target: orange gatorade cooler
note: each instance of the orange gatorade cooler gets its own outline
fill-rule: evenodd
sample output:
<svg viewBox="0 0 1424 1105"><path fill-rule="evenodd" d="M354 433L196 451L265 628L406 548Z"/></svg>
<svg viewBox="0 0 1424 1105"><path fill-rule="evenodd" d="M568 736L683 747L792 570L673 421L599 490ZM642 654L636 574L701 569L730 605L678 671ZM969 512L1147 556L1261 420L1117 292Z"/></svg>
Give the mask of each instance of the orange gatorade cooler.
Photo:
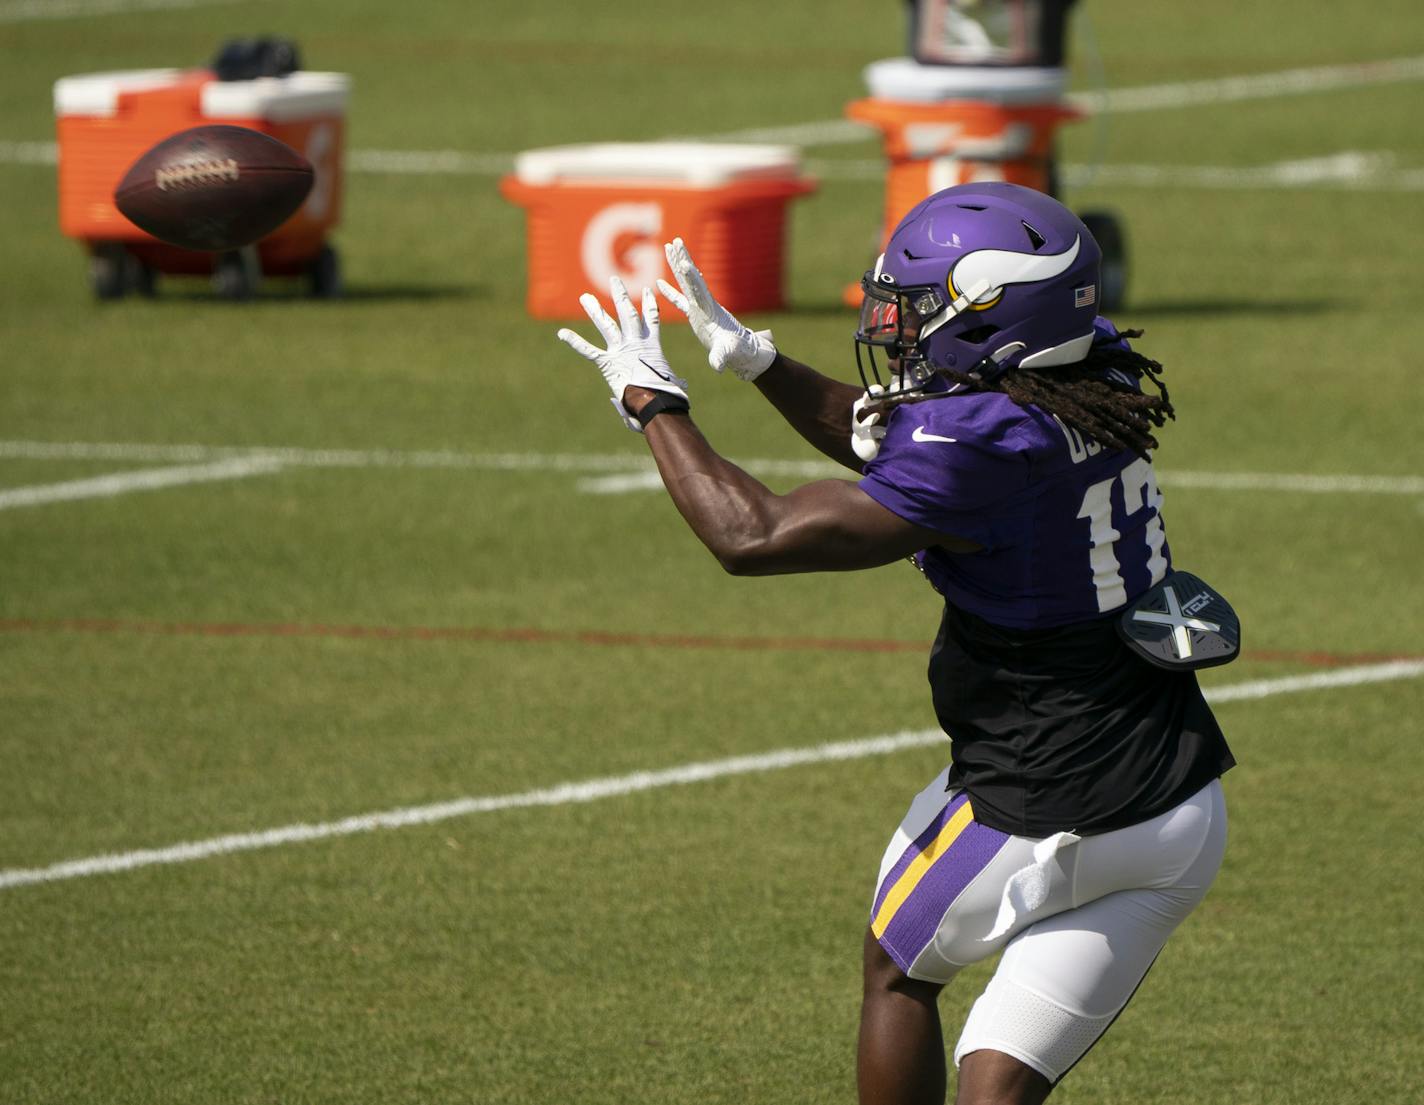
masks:
<svg viewBox="0 0 1424 1105"><path fill-rule="evenodd" d="M789 199L814 191L815 183L801 176L797 151L785 146L667 142L581 145L530 150L517 156L514 173L501 180L502 195L526 210L528 262L527 309L533 317L549 319L580 318L579 295L591 290L611 309L607 291L611 276L620 276L635 296L661 277L671 280L662 244L681 235L718 300L733 312L772 310L784 305L785 214ZM671 310L664 320L682 318Z"/></svg>
<svg viewBox="0 0 1424 1105"><path fill-rule="evenodd" d="M1081 117L1081 112L1063 102L1065 71L1051 68L922 65L907 57L875 62L864 71L871 97L850 103L844 111L848 117L872 125L881 132L888 165L882 242L914 204L939 189L959 184L990 180L1019 184L1052 194L1053 134L1062 123Z"/></svg>
<svg viewBox="0 0 1424 1105"><path fill-rule="evenodd" d="M351 79L345 74L301 71L246 80L221 80L209 69L148 69L63 77L53 86L59 153L59 216L62 231L89 247L93 290L102 298L114 298L132 290L151 292L155 273L213 274L218 293L240 298L253 292L259 274L306 275L313 295L335 294L339 286L338 258L325 239L340 218L345 115ZM315 168L315 184L301 209L273 233L249 249L224 255L189 251L160 242L128 221L113 204L113 190L129 166L155 143L177 132L210 122L241 126L269 135L300 151Z"/></svg>

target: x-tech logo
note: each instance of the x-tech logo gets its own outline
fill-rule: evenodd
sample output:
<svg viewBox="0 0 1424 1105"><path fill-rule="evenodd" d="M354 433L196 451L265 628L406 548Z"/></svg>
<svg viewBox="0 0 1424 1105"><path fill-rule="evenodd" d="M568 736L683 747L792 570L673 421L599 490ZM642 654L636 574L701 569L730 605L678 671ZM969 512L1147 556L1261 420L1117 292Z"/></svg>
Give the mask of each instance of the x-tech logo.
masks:
<svg viewBox="0 0 1424 1105"><path fill-rule="evenodd" d="M1174 589L1169 585L1163 588L1163 596L1167 606L1166 612L1136 611L1131 615L1133 621L1170 626L1175 650L1180 659L1187 659L1193 655L1193 648L1188 630L1193 629L1205 632L1220 632L1221 625L1185 614ZM1192 607L1206 594L1196 596L1185 605Z"/></svg>

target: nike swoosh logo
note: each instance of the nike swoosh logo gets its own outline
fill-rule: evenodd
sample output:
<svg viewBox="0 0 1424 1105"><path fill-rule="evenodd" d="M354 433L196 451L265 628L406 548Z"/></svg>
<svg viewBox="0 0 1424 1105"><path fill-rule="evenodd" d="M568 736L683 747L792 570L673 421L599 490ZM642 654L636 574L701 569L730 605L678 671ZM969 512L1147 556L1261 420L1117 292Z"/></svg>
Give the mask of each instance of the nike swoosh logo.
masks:
<svg viewBox="0 0 1424 1105"><path fill-rule="evenodd" d="M923 426L919 426L912 432L912 439L917 442L932 442L955 443L956 439L939 435L928 433Z"/></svg>
<svg viewBox="0 0 1424 1105"><path fill-rule="evenodd" d="M671 383L674 377L658 369L642 358L639 358L641 364L650 371L663 380Z"/></svg>

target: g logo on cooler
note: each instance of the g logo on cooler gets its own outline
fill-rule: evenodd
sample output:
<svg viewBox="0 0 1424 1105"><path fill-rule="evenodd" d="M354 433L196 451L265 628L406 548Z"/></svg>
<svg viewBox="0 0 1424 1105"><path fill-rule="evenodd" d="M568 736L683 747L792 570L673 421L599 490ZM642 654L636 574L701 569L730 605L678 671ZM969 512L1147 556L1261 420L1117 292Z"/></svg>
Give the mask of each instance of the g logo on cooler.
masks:
<svg viewBox="0 0 1424 1105"><path fill-rule="evenodd" d="M586 225L580 247L580 258L585 275L595 289L606 289L612 276L618 276L632 289L655 286L656 280L663 274L664 254L660 244L663 218L661 205L655 202L639 203L615 203L596 213ZM635 238L626 246L620 239Z"/></svg>

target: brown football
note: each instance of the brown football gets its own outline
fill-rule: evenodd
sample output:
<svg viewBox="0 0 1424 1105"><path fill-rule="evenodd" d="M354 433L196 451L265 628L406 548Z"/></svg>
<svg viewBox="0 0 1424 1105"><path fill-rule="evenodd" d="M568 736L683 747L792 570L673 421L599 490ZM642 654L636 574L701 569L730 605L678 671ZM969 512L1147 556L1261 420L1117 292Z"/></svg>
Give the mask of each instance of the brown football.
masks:
<svg viewBox="0 0 1424 1105"><path fill-rule="evenodd" d="M114 191L114 202L121 213L144 231L169 244L192 250L225 251L251 244L273 232L297 211L313 186L314 169L300 153L274 138L251 129L227 125L204 125L174 134L148 150L127 171Z"/></svg>

